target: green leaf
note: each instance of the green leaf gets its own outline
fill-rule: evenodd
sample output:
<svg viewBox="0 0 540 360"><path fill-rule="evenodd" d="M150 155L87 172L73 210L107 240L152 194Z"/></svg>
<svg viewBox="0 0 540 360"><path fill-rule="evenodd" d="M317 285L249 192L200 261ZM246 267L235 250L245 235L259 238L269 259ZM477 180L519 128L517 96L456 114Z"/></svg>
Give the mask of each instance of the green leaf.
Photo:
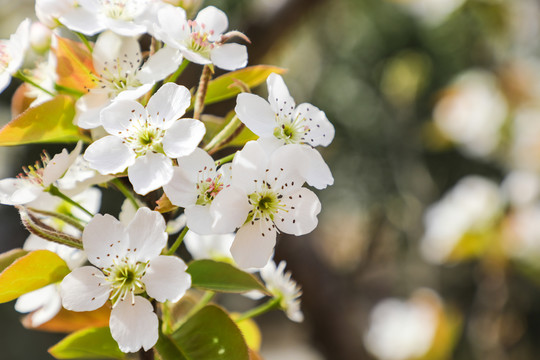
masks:
<svg viewBox="0 0 540 360"><path fill-rule="evenodd" d="M172 340L172 339L165 335L160 331L158 342L156 343L155 348L159 356L163 360L186 360L186 358Z"/></svg>
<svg viewBox="0 0 540 360"><path fill-rule="evenodd" d="M48 350L51 355L58 359L71 359L92 358L125 359L125 354L119 348L116 342L112 337L109 327L101 327L97 328L90 328L78 331L71 334L52 347Z"/></svg>
<svg viewBox="0 0 540 360"><path fill-rule="evenodd" d="M225 100L233 97L240 93L241 91L238 87L230 85L234 84L234 79L238 80L246 84L250 89L262 84L271 73L283 74L287 69L268 65L258 65L256 66L247 67L233 72L229 72L210 81L208 87L204 103L206 104L210 104Z"/></svg>
<svg viewBox="0 0 540 360"><path fill-rule="evenodd" d="M13 249L7 252L0 254L0 272L1 272L19 258L27 254L29 252L28 251L18 248L17 249Z"/></svg>
<svg viewBox="0 0 540 360"><path fill-rule="evenodd" d="M95 84L93 80L95 72L93 66L93 61L92 56L84 44L65 38L57 36L57 46L54 50L57 60L57 69L58 79L57 84L63 87L74 89L78 91L85 92L90 88L95 87Z"/></svg>
<svg viewBox="0 0 540 360"><path fill-rule="evenodd" d="M36 250L25 255L17 259L0 273L0 303L8 302L24 294L62 280L70 271L64 260L60 258L57 254L47 250Z"/></svg>
<svg viewBox="0 0 540 360"><path fill-rule="evenodd" d="M192 261L188 267L187 272L191 274L192 286L201 288L212 291L240 293L254 290L258 290L267 293L267 289L251 274L245 272L227 263L210 260L204 260Z"/></svg>
<svg viewBox="0 0 540 360"><path fill-rule="evenodd" d="M184 359L189 360L248 360L249 358L247 346L241 333L234 321L230 319L226 312L220 308L214 305L209 305L202 309L190 318L176 331L171 336L172 341L180 351Z"/></svg>
<svg viewBox="0 0 540 360"><path fill-rule="evenodd" d="M80 132L77 126L73 125L73 119L75 114L74 101L70 96L59 95L52 99L35 107L28 109L4 126L0 131L0 146L9 146L33 143L68 142L76 142L81 139L88 140Z"/></svg>

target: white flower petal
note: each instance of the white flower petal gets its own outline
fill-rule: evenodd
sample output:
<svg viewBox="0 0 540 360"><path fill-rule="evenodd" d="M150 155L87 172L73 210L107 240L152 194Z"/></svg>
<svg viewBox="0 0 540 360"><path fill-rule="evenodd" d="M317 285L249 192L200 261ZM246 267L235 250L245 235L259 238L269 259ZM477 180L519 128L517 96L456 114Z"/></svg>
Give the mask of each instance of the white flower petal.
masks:
<svg viewBox="0 0 540 360"><path fill-rule="evenodd" d="M136 156L134 152L129 147L123 143L122 139L115 136L106 136L91 144L86 150L83 157L89 164L89 166L104 175L118 173L123 171L128 167L134 164Z"/></svg>
<svg viewBox="0 0 540 360"><path fill-rule="evenodd" d="M246 224L239 229L230 250L233 258L239 267L243 269L250 268L261 268L265 266L272 256L276 240L276 230L271 227L269 229L263 221L255 221Z"/></svg>
<svg viewBox="0 0 540 360"><path fill-rule="evenodd" d="M56 284L52 284L41 289L23 295L16 301L15 309L20 312L26 312L17 308L17 306L21 300L25 302L27 297L31 296L40 301L41 305L30 311L35 311L30 315L30 319L32 326L37 327L50 320L60 311L62 307L61 298Z"/></svg>
<svg viewBox="0 0 540 360"><path fill-rule="evenodd" d="M62 177L68 169L75 161L79 155L81 151L82 147L82 141L79 141L74 149L69 155L66 149L63 149L61 153L55 155L47 164L43 171L43 186L47 187L55 181Z"/></svg>
<svg viewBox="0 0 540 360"><path fill-rule="evenodd" d="M149 192L157 189L168 183L171 179L173 174L172 160L163 154L150 152L136 159L133 165L128 168L128 177L132 185L135 192L141 195L145 195Z"/></svg>
<svg viewBox="0 0 540 360"><path fill-rule="evenodd" d="M107 93L101 92L96 92L92 91L84 95L77 100L76 107L77 112L74 123L78 126L84 129L92 129L101 125L100 114L101 110L110 103Z"/></svg>
<svg viewBox="0 0 540 360"><path fill-rule="evenodd" d="M101 123L107 132L112 135L119 137L127 137L128 132L132 127L132 119L137 119L142 118L144 122L147 117L147 112L141 104L135 101L127 100L117 100L112 103L101 111Z"/></svg>
<svg viewBox="0 0 540 360"><path fill-rule="evenodd" d="M186 87L170 82L160 87L159 89L150 99L147 106L147 110L149 117L149 121L163 129L167 129L185 113L191 102L191 95L189 91Z"/></svg>
<svg viewBox="0 0 540 360"><path fill-rule="evenodd" d="M268 169L269 161L268 155L262 147L255 141L249 141L241 151L237 152L233 160L232 175L233 184L240 187L248 194L253 193L257 187L257 183L265 179L266 177L266 169Z"/></svg>
<svg viewBox="0 0 540 360"><path fill-rule="evenodd" d="M136 296L133 304L130 299L118 302L111 312L109 324L112 336L116 341L123 352L137 352L141 347L145 350L149 350L154 346L158 339L158 319L150 302L146 299L140 296Z"/></svg>
<svg viewBox="0 0 540 360"><path fill-rule="evenodd" d="M163 148L166 154L171 158L175 158L191 154L197 147L204 136L206 129L203 123L200 120L183 118L173 124L168 130L163 139Z"/></svg>
<svg viewBox="0 0 540 360"><path fill-rule="evenodd" d="M272 72L267 79L267 85L269 94L268 97L270 103L275 113L283 113L287 110L294 110L295 106L295 101L290 95L288 89L281 76Z"/></svg>
<svg viewBox="0 0 540 360"><path fill-rule="evenodd" d="M24 179L14 178L0 179L0 203L6 205L16 205L29 203L37 199L43 192L43 188L40 186Z"/></svg>
<svg viewBox="0 0 540 360"><path fill-rule="evenodd" d="M134 259L138 261L145 262L158 256L167 243L168 236L166 232L166 224L162 216L159 212L148 209L143 207L139 209L127 227L127 231L129 235L129 244L128 253L131 253Z"/></svg>
<svg viewBox="0 0 540 360"><path fill-rule="evenodd" d="M262 137L265 136L273 136L273 132L276 125L275 117L276 115L268 102L262 98L256 95L247 93L242 93L237 96L237 104L235 108L235 111L239 119L253 132L257 135Z"/></svg>
<svg viewBox="0 0 540 360"><path fill-rule="evenodd" d="M228 27L228 19L225 13L213 6L209 6L199 11L195 20L195 21L199 26L204 27L204 30L208 32L214 32L210 38L211 42L217 40L220 36Z"/></svg>
<svg viewBox="0 0 540 360"><path fill-rule="evenodd" d="M137 79L143 83L149 83L161 80L176 71L182 61L182 56L178 49L167 46L157 51L154 55L150 56L143 66L137 74Z"/></svg>
<svg viewBox="0 0 540 360"><path fill-rule="evenodd" d="M187 249L194 259L212 259L217 261L221 261L225 259L232 259L232 256L230 252L230 248L234 240L235 234L232 233L215 235L200 235L190 230L186 235L184 241Z"/></svg>
<svg viewBox="0 0 540 360"><path fill-rule="evenodd" d="M247 50L246 46L240 44L232 43L225 44L216 47L211 51L210 56L212 63L218 67L222 69L231 71L238 69L243 68L247 65L248 61L248 57Z"/></svg>
<svg viewBox="0 0 540 360"><path fill-rule="evenodd" d="M56 289L56 284L51 284L44 287L28 293L21 295L17 300L15 304L15 310L21 313L26 313L37 310L42 307L54 297L59 295Z"/></svg>
<svg viewBox="0 0 540 360"><path fill-rule="evenodd" d="M154 82L150 82L139 86L137 87L131 87L124 90L119 93L114 99L115 100L135 100L139 98L144 95L151 90L154 84Z"/></svg>
<svg viewBox="0 0 540 360"><path fill-rule="evenodd" d="M184 57L184 58L193 63L194 63L202 65L211 64L212 62L209 57L203 56L202 54L198 53L186 48L183 46L179 46L179 48L182 53Z"/></svg>
<svg viewBox="0 0 540 360"><path fill-rule="evenodd" d="M107 17L102 17L101 21L104 26L114 32L120 35L128 37L143 34L146 30L146 26L137 24L132 22L128 21L119 20Z"/></svg>
<svg viewBox="0 0 540 360"><path fill-rule="evenodd" d="M158 11L158 18L159 24L156 35L168 44L173 46L178 43L187 38L190 34L185 10L179 7L175 7L173 8L163 8Z"/></svg>
<svg viewBox="0 0 540 360"><path fill-rule="evenodd" d="M214 233L213 226L214 220L210 211L210 205L192 205L185 208L184 212L186 216L186 223L190 230L202 235L205 235Z"/></svg>
<svg viewBox="0 0 540 360"><path fill-rule="evenodd" d="M108 214L103 215L97 214L88 224L83 231L82 238L84 250L86 251L89 262L100 268L106 268L112 265L114 259L123 258L127 252L128 242L128 233L122 224L115 218Z"/></svg>
<svg viewBox="0 0 540 360"><path fill-rule="evenodd" d="M248 201L247 193L241 188L234 186L230 186L220 191L215 198L210 206L211 214L214 220L213 227L215 233L229 233L235 231L235 229L243 225L251 208L252 208Z"/></svg>
<svg viewBox="0 0 540 360"><path fill-rule="evenodd" d="M91 266L85 266L74 270L64 278L60 285L60 292L63 307L68 310L77 311L90 311L95 310L103 306L108 299L111 288L100 270Z"/></svg>
<svg viewBox="0 0 540 360"><path fill-rule="evenodd" d="M159 302L163 302L167 301L176 302L180 299L191 286L191 276L186 272L187 266L181 259L175 256L158 256L150 261L145 274L141 280L145 285L148 295L154 298Z"/></svg>
<svg viewBox="0 0 540 360"><path fill-rule="evenodd" d="M77 7L68 12L64 13L59 19L61 23L71 30L82 33L86 35L94 35L101 31L105 30L105 26L99 22L97 17L95 13L90 12L85 9L81 7Z"/></svg>
<svg viewBox="0 0 540 360"><path fill-rule="evenodd" d="M296 191L282 198L282 202L287 206L287 211L279 211L275 217L275 223L279 230L289 234L293 234L298 236L306 234L312 231L316 228L318 221L317 216L321 210L321 205L317 196L311 191L305 188L301 188Z"/></svg>
<svg viewBox="0 0 540 360"><path fill-rule="evenodd" d="M138 65L142 58L138 41L134 38L130 37L122 37L111 31L104 31L97 39L92 54L94 67L98 74L99 74L109 79L119 70L111 67L116 66L118 61L126 61L126 63L131 63L135 65Z"/></svg>
<svg viewBox="0 0 540 360"><path fill-rule="evenodd" d="M325 113L313 105L306 103L302 103L295 110L294 118L305 118L306 120L305 124L310 128L308 135L305 136L305 141L312 146L328 146L333 140L335 133L334 127L327 118Z"/></svg>

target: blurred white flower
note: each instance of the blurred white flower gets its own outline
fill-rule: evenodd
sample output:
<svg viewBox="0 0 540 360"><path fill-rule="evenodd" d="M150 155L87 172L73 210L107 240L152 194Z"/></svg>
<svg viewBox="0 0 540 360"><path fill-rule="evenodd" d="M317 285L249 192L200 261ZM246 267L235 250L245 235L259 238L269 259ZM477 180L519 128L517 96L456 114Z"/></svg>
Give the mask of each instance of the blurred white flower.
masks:
<svg viewBox="0 0 540 360"><path fill-rule="evenodd" d="M438 324L438 318L437 307L432 305L429 301L424 301L413 299L407 301L391 298L382 301L376 305L370 316L369 328L364 338L364 342L368 350L380 360L403 360L419 358L427 353L432 344ZM432 300L439 301L436 295L428 290L421 290L425 292L429 291L429 296Z"/></svg>
<svg viewBox="0 0 540 360"><path fill-rule="evenodd" d="M517 170L509 173L504 180L501 186L503 192L508 202L515 207L522 207L532 203L537 199L540 194L540 177L537 173L526 171L521 171Z"/></svg>
<svg viewBox="0 0 540 360"><path fill-rule="evenodd" d="M231 254L230 249L234 239L234 233L224 234L200 235L192 231L188 231L184 240L186 247L189 252L195 260L204 259L211 259L217 261L232 263L235 263Z"/></svg>
<svg viewBox="0 0 540 360"><path fill-rule="evenodd" d="M444 21L466 1L464 0L392 0L402 6L407 11L418 18L426 24L432 26L436 26Z"/></svg>
<svg viewBox="0 0 540 360"><path fill-rule="evenodd" d="M304 316L300 308L300 299L302 292L300 288L295 281L291 279L291 272L285 272L286 262L282 260L276 268L275 261L271 260L260 270L260 274L267 288L273 296L279 300L280 308L285 311L286 314L289 319L296 322L303 322Z"/></svg>
<svg viewBox="0 0 540 360"><path fill-rule="evenodd" d="M447 258L463 236L470 231L480 231L490 224L501 211L503 203L499 188L494 182L478 176L469 176L464 178L440 200L428 208L424 216L425 232L421 242L421 252L426 259L435 263L441 263Z"/></svg>
<svg viewBox="0 0 540 360"><path fill-rule="evenodd" d="M29 45L30 19L25 19L18 27L15 33L11 35L9 40L4 39L0 39L0 93L6 89L10 82L12 75L18 71L22 64L24 59L24 55Z"/></svg>
<svg viewBox="0 0 540 360"><path fill-rule="evenodd" d="M529 105L518 108L515 112L513 123L512 136L510 148L510 166L515 169L534 171L540 171L540 138L540 121L538 121L540 114L540 106L536 105Z"/></svg>
<svg viewBox="0 0 540 360"><path fill-rule="evenodd" d="M460 146L464 152L473 156L482 157L490 155L499 145L501 128L507 116L508 106L494 76L487 72L479 70L471 70L460 75L446 91L435 107L433 116L436 125L445 135Z"/></svg>

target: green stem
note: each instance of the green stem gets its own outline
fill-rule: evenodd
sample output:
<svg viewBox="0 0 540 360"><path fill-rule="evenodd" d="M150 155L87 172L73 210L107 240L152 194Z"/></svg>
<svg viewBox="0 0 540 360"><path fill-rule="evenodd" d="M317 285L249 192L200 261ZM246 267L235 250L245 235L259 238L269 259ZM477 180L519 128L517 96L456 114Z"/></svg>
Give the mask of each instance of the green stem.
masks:
<svg viewBox="0 0 540 360"><path fill-rule="evenodd" d="M243 123L239 120L236 114L231 120L203 149L211 154L215 152L221 148L233 139L239 132L238 130L242 128Z"/></svg>
<svg viewBox="0 0 540 360"><path fill-rule="evenodd" d="M95 215L86 209L81 205L64 194L55 186L51 184L48 189L47 191L52 195L56 196L71 204L75 206L87 214L91 217Z"/></svg>
<svg viewBox="0 0 540 360"><path fill-rule="evenodd" d="M135 208L135 209L139 209L140 207L136 199L132 193L122 182L120 179L116 178L112 180L112 182L119 191L132 203Z"/></svg>
<svg viewBox="0 0 540 360"><path fill-rule="evenodd" d="M84 95L84 92L68 87L62 85L56 84L54 86L56 91L63 93L64 93L78 97Z"/></svg>
<svg viewBox="0 0 540 360"><path fill-rule="evenodd" d="M164 81L164 83L173 82L175 82L185 69L189 63L189 61L185 59L183 61L177 70Z"/></svg>
<svg viewBox="0 0 540 360"><path fill-rule="evenodd" d="M229 162L233 160L235 155L236 155L236 151L235 153L229 155L215 161L216 166L221 165L222 165Z"/></svg>
<svg viewBox="0 0 540 360"><path fill-rule="evenodd" d="M280 299L278 298L272 298L267 302L261 305L242 314L237 318L235 320L237 323L242 321L248 319L258 316L259 316L271 310L278 309L280 306Z"/></svg>
<svg viewBox="0 0 540 360"><path fill-rule="evenodd" d="M93 51L93 49L85 35L82 35L84 34L78 32L74 32L79 39L83 42L91 54Z"/></svg>
<svg viewBox="0 0 540 360"><path fill-rule="evenodd" d="M189 230L187 226L186 225L175 241L171 247L166 253L166 255L173 255L181 244L188 230Z"/></svg>
<svg viewBox="0 0 540 360"><path fill-rule="evenodd" d="M185 317L185 320L189 319L192 316L200 310L205 306L212 300L215 295L215 292L211 291L206 291L202 298L201 299L188 313Z"/></svg>
<svg viewBox="0 0 540 360"><path fill-rule="evenodd" d="M84 227L80 222L80 220L72 216L64 214L57 213L55 212L42 210L30 207L28 207L28 210L35 213L53 217L62 221L72 226L80 231L84 231Z"/></svg>
<svg viewBox="0 0 540 360"><path fill-rule="evenodd" d="M13 76L19 79L48 94L54 98L55 94L39 85L37 83L27 76L21 71L17 71Z"/></svg>

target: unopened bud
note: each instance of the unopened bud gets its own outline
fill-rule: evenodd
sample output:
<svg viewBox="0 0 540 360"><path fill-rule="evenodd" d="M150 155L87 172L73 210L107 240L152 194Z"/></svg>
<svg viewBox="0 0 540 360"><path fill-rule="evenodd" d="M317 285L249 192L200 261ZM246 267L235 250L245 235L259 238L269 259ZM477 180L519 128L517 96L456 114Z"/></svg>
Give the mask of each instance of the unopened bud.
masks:
<svg viewBox="0 0 540 360"><path fill-rule="evenodd" d="M30 28L30 44L33 50L38 53L42 54L48 51L50 47L51 43L51 37L52 33L51 29L39 22L33 22Z"/></svg>

